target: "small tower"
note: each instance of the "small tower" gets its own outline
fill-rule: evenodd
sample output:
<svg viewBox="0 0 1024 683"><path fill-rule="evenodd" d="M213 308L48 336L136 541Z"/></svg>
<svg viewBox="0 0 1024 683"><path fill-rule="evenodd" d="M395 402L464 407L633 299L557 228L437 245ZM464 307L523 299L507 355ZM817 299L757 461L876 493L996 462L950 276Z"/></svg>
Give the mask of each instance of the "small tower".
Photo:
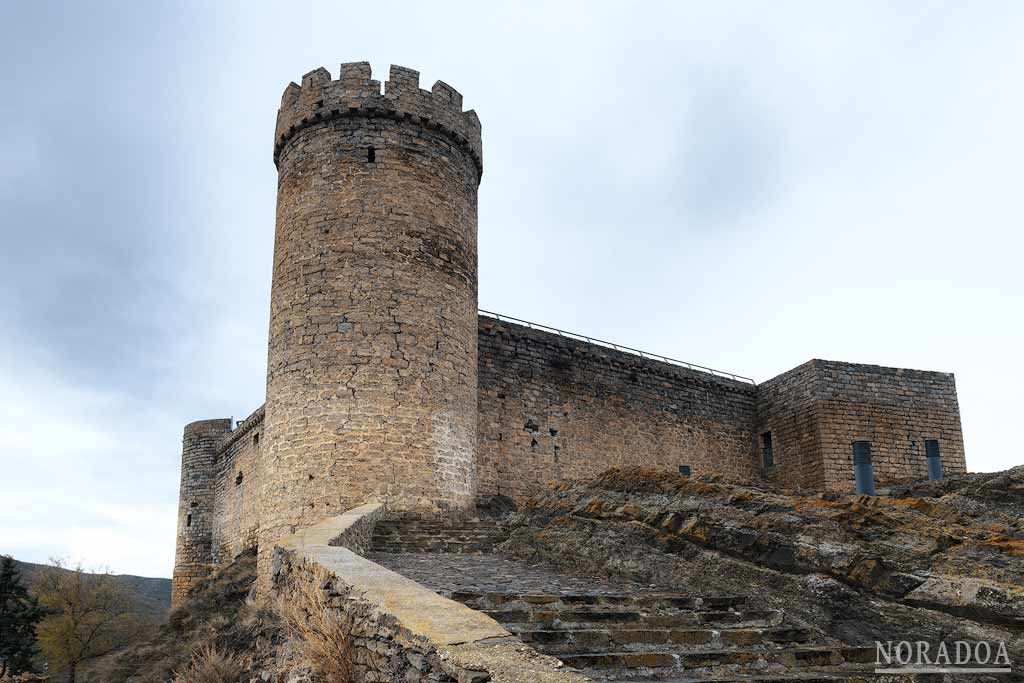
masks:
<svg viewBox="0 0 1024 683"><path fill-rule="evenodd" d="M192 585L208 573L212 559L213 504L215 491L215 461L217 445L231 429L231 419L215 419L190 423L184 428L175 561L172 582L172 606L179 604Z"/></svg>
<svg viewBox="0 0 1024 683"><path fill-rule="evenodd" d="M261 496L260 565L282 535L370 500L386 502L392 510L440 511L468 508L474 499L477 417L477 191L482 173L480 123L474 111L462 112L462 96L440 80L429 91L420 89L418 72L393 65L383 91L366 62L343 64L337 81L322 67L284 90L275 133L274 158L279 175L271 303L264 444L259 457Z"/></svg>

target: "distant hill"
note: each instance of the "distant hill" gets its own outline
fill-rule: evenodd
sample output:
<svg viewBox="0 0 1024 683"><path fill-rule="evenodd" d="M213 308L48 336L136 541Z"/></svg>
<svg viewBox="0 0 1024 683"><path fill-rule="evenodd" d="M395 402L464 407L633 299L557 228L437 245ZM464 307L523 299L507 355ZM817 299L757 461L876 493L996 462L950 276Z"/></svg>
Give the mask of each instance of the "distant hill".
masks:
<svg viewBox="0 0 1024 683"><path fill-rule="evenodd" d="M153 578L130 575L114 575L119 580L125 584L136 599L137 610L139 614L157 617L162 619L170 606L171 590L171 579L163 578ZM24 581L29 586L33 586L40 574L40 572L49 566L14 560L21 573Z"/></svg>

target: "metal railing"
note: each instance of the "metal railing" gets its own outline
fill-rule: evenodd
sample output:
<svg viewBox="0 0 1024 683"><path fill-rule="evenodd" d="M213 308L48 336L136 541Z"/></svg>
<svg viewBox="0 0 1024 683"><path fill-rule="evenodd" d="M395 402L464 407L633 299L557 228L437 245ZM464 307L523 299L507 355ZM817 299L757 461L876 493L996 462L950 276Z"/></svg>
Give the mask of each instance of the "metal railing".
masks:
<svg viewBox="0 0 1024 683"><path fill-rule="evenodd" d="M598 339L548 326L493 312L479 309L478 313L492 317L500 321L504 320L523 325L529 328L554 333L558 335L623 352L637 355L643 358L656 360L696 371L708 373L713 375L751 384L756 386L756 382L751 378L725 371L718 370L697 364L687 362Z"/></svg>

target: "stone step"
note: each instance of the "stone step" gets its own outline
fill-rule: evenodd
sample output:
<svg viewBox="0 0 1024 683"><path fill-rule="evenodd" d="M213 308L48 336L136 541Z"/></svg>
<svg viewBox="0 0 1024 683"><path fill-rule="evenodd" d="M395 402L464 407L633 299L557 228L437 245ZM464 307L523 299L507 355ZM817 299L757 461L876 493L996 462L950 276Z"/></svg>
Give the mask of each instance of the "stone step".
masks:
<svg viewBox="0 0 1024 683"><path fill-rule="evenodd" d="M432 544L410 543L397 544L393 543L375 544L373 549L376 552L402 554L417 553L485 554L490 554L494 549L493 544L464 543L460 542L441 542Z"/></svg>
<svg viewBox="0 0 1024 683"><path fill-rule="evenodd" d="M667 628L690 627L726 628L768 628L782 625L784 614L777 610L711 611L668 611L646 612L636 610L592 609L548 610L542 609L500 609L482 611L512 631L526 630L539 624L550 630L566 630L620 626L635 628Z"/></svg>
<svg viewBox="0 0 1024 683"><path fill-rule="evenodd" d="M465 546L482 546L493 547L499 543L500 539L461 539L439 538L413 538L391 539L378 537L374 539L374 547L408 547L412 548L423 547Z"/></svg>
<svg viewBox="0 0 1024 683"><path fill-rule="evenodd" d="M673 651L705 649L736 648L779 648L785 645L809 642L811 633L806 629L789 627L760 629L628 629L520 630L517 634L520 639L546 654L596 653L617 651L634 652L670 647Z"/></svg>
<svg viewBox="0 0 1024 683"><path fill-rule="evenodd" d="M441 528L436 528L420 526L382 526L378 523L374 528L374 536L398 535L403 536L446 536L465 535L508 536L508 531L502 526L461 526Z"/></svg>
<svg viewBox="0 0 1024 683"><path fill-rule="evenodd" d="M456 543L467 544L477 544L493 546L503 542L505 538L490 538L446 537L412 536L404 537L394 536L390 537L386 536L377 536L373 538L373 545L400 545L425 546Z"/></svg>
<svg viewBox="0 0 1024 683"><path fill-rule="evenodd" d="M833 669L847 665L863 665L858 656L848 660L844 655L844 648L822 647L813 646L778 650L729 649L686 652L660 651L631 652L626 651L560 655L560 659L567 665L581 670L624 669L639 669L645 673L659 676L676 673L690 673L714 674L718 672L731 674L743 670L764 674L781 671L785 673L802 669Z"/></svg>
<svg viewBox="0 0 1024 683"><path fill-rule="evenodd" d="M374 526L374 531L386 532L391 531L419 531L429 533L448 533L452 531L500 531L505 529L505 525L494 523L464 524L457 526L446 526L442 524L425 524L409 522L377 522Z"/></svg>
<svg viewBox="0 0 1024 683"><path fill-rule="evenodd" d="M598 677L598 680L627 680L631 683L865 683L879 681L886 683L914 683L934 680L933 676L913 674L876 674L871 670L858 671L834 672L828 673L799 671L790 673L754 674L735 676L728 676L697 677L692 675L659 677L631 677L627 679Z"/></svg>
<svg viewBox="0 0 1024 683"><path fill-rule="evenodd" d="M529 605L544 605L552 609L585 606L607 606L675 610L731 610L744 606L747 601L746 596L696 596L672 593L606 594L584 593L536 594L516 594L493 592L455 591L449 597L474 609L512 609Z"/></svg>
<svg viewBox="0 0 1024 683"><path fill-rule="evenodd" d="M404 527L375 527L374 531L374 535L383 536L393 535L414 536L451 536L455 535L478 536L486 536L505 535L505 530L499 527L489 528L459 528L437 529L428 529Z"/></svg>
<svg viewBox="0 0 1024 683"><path fill-rule="evenodd" d="M491 553L496 545L507 539L509 532L499 523L492 520L460 523L449 526L441 522L410 520L390 520L376 523L372 540L372 546L375 551L400 554L419 553L484 554Z"/></svg>

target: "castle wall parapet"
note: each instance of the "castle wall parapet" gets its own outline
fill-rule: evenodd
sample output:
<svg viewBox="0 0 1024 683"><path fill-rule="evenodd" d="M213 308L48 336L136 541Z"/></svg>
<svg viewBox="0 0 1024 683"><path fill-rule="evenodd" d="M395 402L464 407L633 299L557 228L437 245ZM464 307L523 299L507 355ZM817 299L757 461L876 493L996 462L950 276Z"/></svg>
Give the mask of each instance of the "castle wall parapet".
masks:
<svg viewBox="0 0 1024 683"><path fill-rule="evenodd" d="M300 85L291 82L283 93L275 132L274 161L278 163L281 151L292 137L304 128L334 119L351 116L384 117L399 119L442 132L468 151L477 167L478 177L482 174L482 149L480 120L474 110L462 111L462 94L442 81L436 81L430 91L419 88L419 72L405 67L392 65L382 93L380 81L372 79L371 66L367 61L341 64L338 80L332 80L330 72L322 67L305 74Z"/></svg>
<svg viewBox="0 0 1024 683"><path fill-rule="evenodd" d="M749 383L695 370L483 315L479 317L478 362L478 475L481 495L501 494L521 498L548 481L591 476L613 466L639 463L695 476L713 473L745 481L759 476L752 450L757 387Z"/></svg>

